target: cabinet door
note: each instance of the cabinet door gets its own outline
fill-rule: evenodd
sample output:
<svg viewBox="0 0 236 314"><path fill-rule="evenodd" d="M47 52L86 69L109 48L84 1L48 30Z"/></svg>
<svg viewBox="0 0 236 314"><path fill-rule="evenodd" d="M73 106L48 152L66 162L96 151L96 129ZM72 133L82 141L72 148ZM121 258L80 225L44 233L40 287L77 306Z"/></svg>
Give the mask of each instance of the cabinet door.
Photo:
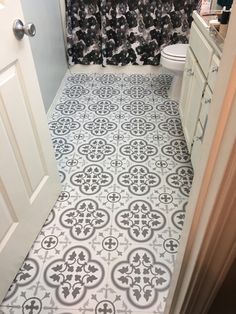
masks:
<svg viewBox="0 0 236 314"><path fill-rule="evenodd" d="M208 118L208 114L212 98L212 93L210 89L207 84L205 91L202 99L201 108L199 116L199 120L203 129L205 130Z"/></svg>
<svg viewBox="0 0 236 314"><path fill-rule="evenodd" d="M194 135L196 128L198 118L201 104L201 101L204 90L206 83L206 79L202 72L202 71L198 64L195 61L193 68L189 90L185 105L186 107L184 111L183 127L189 152L191 152L191 147Z"/></svg>
<svg viewBox="0 0 236 314"><path fill-rule="evenodd" d="M197 23L193 22L191 28L190 38L189 43L192 50L198 61L198 62L202 69L204 74L207 76L208 71L210 66L210 63L212 58L213 50L211 46L196 24Z"/></svg>
<svg viewBox="0 0 236 314"><path fill-rule="evenodd" d="M200 114L199 114L197 126L192 144L191 158L193 167L195 170L197 166L197 163L201 161L201 157L204 153L202 145L207 127L208 117L209 108L211 103L212 95L211 91L208 86L206 86L204 94L204 96L202 97Z"/></svg>
<svg viewBox="0 0 236 314"><path fill-rule="evenodd" d="M194 170L197 168L197 165L200 161L201 163L202 146L203 130L201 125L199 121L197 124L196 130L192 147L191 158L192 165Z"/></svg>
<svg viewBox="0 0 236 314"><path fill-rule="evenodd" d="M185 117L185 111L187 107L187 102L189 91L190 86L191 86L193 71L194 65L196 62L196 60L192 52L190 46L187 51L185 68L184 71L182 85L181 94L180 98L179 105L180 114L182 122L184 121Z"/></svg>
<svg viewBox="0 0 236 314"><path fill-rule="evenodd" d="M218 75L218 71L220 63L220 59L215 55L213 55L213 56L210 67L208 75L208 83L212 91L214 90L214 87L217 75Z"/></svg>

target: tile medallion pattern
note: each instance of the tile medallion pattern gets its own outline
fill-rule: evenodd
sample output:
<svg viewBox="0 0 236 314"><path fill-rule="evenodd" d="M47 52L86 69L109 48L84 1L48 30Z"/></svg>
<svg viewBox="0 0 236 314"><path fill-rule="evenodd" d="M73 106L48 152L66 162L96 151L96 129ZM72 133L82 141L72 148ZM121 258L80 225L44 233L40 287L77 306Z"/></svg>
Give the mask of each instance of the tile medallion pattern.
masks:
<svg viewBox="0 0 236 314"><path fill-rule="evenodd" d="M144 201L138 200L140 201L135 201L130 204L128 209L119 212L116 217L116 222L119 227L123 229L127 229L129 235L132 240L140 242L144 242L150 239L153 235L155 230L160 230L164 227L166 223L166 219L164 215L159 211L153 210L150 204Z"/></svg>
<svg viewBox="0 0 236 314"><path fill-rule="evenodd" d="M142 195L147 194L150 190L151 188L156 187L160 184L161 180L159 176L153 172L149 172L149 170L147 167L140 165L133 165L128 171L128 172L121 173L118 177L118 181L121 185L126 187L129 189L130 193L137 195Z"/></svg>
<svg viewBox="0 0 236 314"><path fill-rule="evenodd" d="M105 135L110 131L112 131L117 128L117 124L113 122L108 122L110 121L106 118L97 118L92 121L93 122L88 122L84 124L84 129L91 132L93 136L94 135L101 136Z"/></svg>
<svg viewBox="0 0 236 314"><path fill-rule="evenodd" d="M65 77L63 89L49 117L49 125L61 180L62 190L55 205L47 219L0 307L0 313L9 314L61 314L65 313L98 314L162 314L164 310L186 213L186 207L193 177L193 172L178 112L178 103L167 98L167 92L171 83L171 77L167 75L85 74L71 74Z"/></svg>
<svg viewBox="0 0 236 314"><path fill-rule="evenodd" d="M107 100L102 100L88 106L89 110L94 111L97 115L101 116L106 115L110 113L118 110L118 105L112 103L111 101Z"/></svg>
<svg viewBox="0 0 236 314"><path fill-rule="evenodd" d="M112 154L115 152L115 148L114 145L108 144L107 141L101 138L94 138L96 139L92 139L88 144L84 144L79 147L78 150L79 153L85 155L89 161L100 161L106 157L104 156L107 156Z"/></svg>
<svg viewBox="0 0 236 314"><path fill-rule="evenodd" d="M122 155L124 155L129 156L132 161L137 162L143 162L147 160L149 156L153 156L157 154L157 148L153 145L149 145L145 140L139 139L134 139L136 140L132 140L128 145L125 145L121 146L120 151Z"/></svg>
<svg viewBox="0 0 236 314"><path fill-rule="evenodd" d="M107 186L111 183L113 179L112 174L103 171L103 168L98 165L94 164L85 167L82 171L76 172L71 176L71 183L75 186L79 186L81 192L85 194L96 194L103 186Z"/></svg>
<svg viewBox="0 0 236 314"><path fill-rule="evenodd" d="M90 238L94 234L96 229L104 227L109 222L109 216L107 212L103 210L98 208L98 204L94 201L89 199L86 199L81 201L76 204L75 208L69 209L63 212L60 218L60 221L63 227L71 229L70 230L71 237L77 240L84 240Z"/></svg>

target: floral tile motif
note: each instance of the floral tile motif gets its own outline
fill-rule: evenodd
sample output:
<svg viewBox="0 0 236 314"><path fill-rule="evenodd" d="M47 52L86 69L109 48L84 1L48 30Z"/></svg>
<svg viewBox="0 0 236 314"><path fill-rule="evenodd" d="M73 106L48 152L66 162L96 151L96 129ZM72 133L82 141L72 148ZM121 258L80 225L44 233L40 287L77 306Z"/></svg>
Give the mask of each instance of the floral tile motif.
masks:
<svg viewBox="0 0 236 314"><path fill-rule="evenodd" d="M145 101L138 100L134 100L127 104L126 104L122 107L124 111L126 111L130 113L135 116L139 116L143 115L147 112L151 111L153 108L153 106L144 102Z"/></svg>
<svg viewBox="0 0 236 314"><path fill-rule="evenodd" d="M118 180L119 183L123 186L124 186L128 187L129 191L134 194L137 195L143 195L147 194L150 190L151 188L156 187L160 184L160 180L161 181L159 176L153 172L149 172L149 170L147 167L139 165L135 165L130 168L128 172L125 172L119 175Z"/></svg>
<svg viewBox="0 0 236 314"><path fill-rule="evenodd" d="M94 79L90 76L86 74L73 74L75 75L71 75L67 77L67 81L70 83L75 84L86 84L88 82L93 80Z"/></svg>
<svg viewBox="0 0 236 314"><path fill-rule="evenodd" d="M120 211L116 216L116 221L117 225L123 229L127 230L129 235L132 240L139 242L144 242L150 239L153 235L155 231L160 230L164 227L166 223L166 219L164 215L159 211L152 209L150 204L145 201L134 201L129 205L128 209Z"/></svg>
<svg viewBox="0 0 236 314"><path fill-rule="evenodd" d="M56 260L49 264L45 270L44 276L46 281L48 285L56 290L56 295L60 302L65 305L70 305L77 304L81 300L82 300L86 293L86 290L96 287L100 284L104 277L104 270L102 266L99 262L92 260L90 252L84 247L79 246L75 246L66 251L62 259Z"/></svg>
<svg viewBox="0 0 236 314"><path fill-rule="evenodd" d="M116 95L120 94L120 91L111 86L103 86L98 89L96 89L92 92L94 96L95 95L96 95L100 97L101 98L107 99L111 98Z"/></svg>
<svg viewBox="0 0 236 314"><path fill-rule="evenodd" d="M71 229L70 230L71 237L77 240L84 240L89 238L95 233L96 229L100 229L106 225L109 221L109 216L107 212L102 209L98 208L98 203L90 199L85 199L76 204L75 208L69 209L63 212L60 218L60 221L63 227Z"/></svg>
<svg viewBox="0 0 236 314"><path fill-rule="evenodd" d="M83 171L78 172L74 173L71 177L71 183L76 186L79 186L81 192L85 194L94 194L98 192L101 188L108 185L112 182L113 178L111 174L103 171L103 168L97 165L89 165L84 168Z"/></svg>
<svg viewBox="0 0 236 314"><path fill-rule="evenodd" d="M154 255L150 250L141 248L139 249L135 249L128 254L127 260L119 263L113 268L112 273L112 280L115 285L120 289L125 290L128 299L130 303L139 308L143 309L151 307L156 301L158 297L158 292L161 291L167 290L170 284L171 276L171 272L167 266L161 263L156 261Z"/></svg>
<svg viewBox="0 0 236 314"><path fill-rule="evenodd" d="M6 301L12 297L17 291L19 287L29 286L32 282L37 276L39 272L39 265L37 261L33 259L29 258L26 258L18 273L12 283L5 298L5 302Z"/></svg>
<svg viewBox="0 0 236 314"><path fill-rule="evenodd" d="M74 149L74 145L70 143L68 143L66 139L62 137L56 137L52 140L55 153L55 155L56 159L60 159L63 155L70 154Z"/></svg>
<svg viewBox="0 0 236 314"><path fill-rule="evenodd" d="M85 109L85 105L81 104L78 100L75 100L71 99L73 100L68 100L64 102L57 105L56 104L55 110L59 111L63 116L67 116L75 114L76 112L83 111Z"/></svg>
<svg viewBox="0 0 236 314"><path fill-rule="evenodd" d="M146 135L147 133L155 129L155 125L153 123L149 122L142 118L133 118L128 122L123 123L121 127L122 127L123 130L128 131L134 136L138 136L137 137Z"/></svg>
<svg viewBox="0 0 236 314"><path fill-rule="evenodd" d="M73 85L73 86L66 88L63 93L64 95L70 98L77 98L85 94L88 94L89 92L89 90L84 88L83 86L79 85Z"/></svg>
<svg viewBox="0 0 236 314"><path fill-rule="evenodd" d="M49 125L62 186L62 190L55 205L47 219L0 307L0 313L9 314L74 314L163 314L178 250L187 209L187 203L193 177L193 172L184 137L178 110L178 103L167 98L172 79L170 75L113 74L68 74L64 81L64 88L50 114Z"/></svg>
<svg viewBox="0 0 236 314"><path fill-rule="evenodd" d="M168 132L171 136L178 137L182 137L183 139L183 132L180 118L169 118L165 121L167 122L162 122L158 125L161 131L162 130Z"/></svg>
<svg viewBox="0 0 236 314"><path fill-rule="evenodd" d="M172 214L171 219L173 224L177 229L182 230L184 223L186 212L186 208L185 210L187 203L185 203L182 210L178 210L176 211Z"/></svg>
<svg viewBox="0 0 236 314"><path fill-rule="evenodd" d="M104 85L111 85L117 82L121 81L121 77L117 76L119 75L109 74L102 74L104 75L100 75L96 77L96 81L100 82Z"/></svg>
<svg viewBox="0 0 236 314"><path fill-rule="evenodd" d="M78 122L74 121L74 119L70 117L64 117L60 118L56 121L50 122L49 125L49 129L53 131L54 134L59 136L68 134L69 132L77 129L81 126L80 125Z"/></svg>
<svg viewBox="0 0 236 314"><path fill-rule="evenodd" d="M105 157L106 156L113 154L115 152L115 148L114 145L108 144L107 141L101 138L94 138L96 139L92 139L88 144L84 144L79 147L78 150L79 153L86 156L86 157L89 161L93 161L97 162L103 160Z"/></svg>
<svg viewBox="0 0 236 314"><path fill-rule="evenodd" d="M176 101L170 100L166 100L160 104L156 107L158 111L163 112L169 116L178 116L179 113L178 108L178 103Z"/></svg>
<svg viewBox="0 0 236 314"><path fill-rule="evenodd" d="M132 85L142 85L150 81L150 78L147 76L142 75L138 74L131 74L133 75L126 76L124 79L124 81L130 83Z"/></svg>
<svg viewBox="0 0 236 314"><path fill-rule="evenodd" d="M84 129L90 131L93 135L100 136L106 135L109 131L112 131L116 129L117 127L116 123L112 122L108 122L110 121L106 118L96 118L94 121L85 123L84 125Z"/></svg>
<svg viewBox="0 0 236 314"><path fill-rule="evenodd" d="M190 157L188 151L187 146L185 141L180 139L175 139L171 141L170 144L166 145L165 144L162 148L162 151L164 155L170 156L176 161L180 163L189 163L190 161Z"/></svg>
<svg viewBox="0 0 236 314"><path fill-rule="evenodd" d="M151 90L148 90L141 86L133 86L129 89L124 90L124 94L130 96L132 98L137 99L141 99L145 97L146 96L150 95L152 93Z"/></svg>
<svg viewBox="0 0 236 314"><path fill-rule="evenodd" d="M129 156L132 161L137 162L145 162L148 158L149 156L153 156L157 154L157 148L153 145L149 145L145 140L139 139L134 139L136 140L132 140L128 145L125 145L121 146L120 150L121 154L126 155L124 156Z"/></svg>
<svg viewBox="0 0 236 314"><path fill-rule="evenodd" d="M89 105L88 109L91 111L94 111L97 115L101 116L111 114L109 113L114 112L118 110L118 105L115 104L108 100L101 100L96 103Z"/></svg>
<svg viewBox="0 0 236 314"><path fill-rule="evenodd" d="M177 169L175 173L171 173L167 178L167 183L172 187L180 190L180 191L183 195L188 196L190 192L192 182L193 178L193 171L192 167L188 166L182 166Z"/></svg>

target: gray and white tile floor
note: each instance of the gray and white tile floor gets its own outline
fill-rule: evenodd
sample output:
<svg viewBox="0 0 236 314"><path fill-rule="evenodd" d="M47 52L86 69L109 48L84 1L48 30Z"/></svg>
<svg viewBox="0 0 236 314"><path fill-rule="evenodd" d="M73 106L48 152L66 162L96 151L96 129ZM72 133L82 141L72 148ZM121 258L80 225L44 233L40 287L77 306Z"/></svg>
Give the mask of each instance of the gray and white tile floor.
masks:
<svg viewBox="0 0 236 314"><path fill-rule="evenodd" d="M164 74L159 75L123 74L72 74L67 77L60 98L51 112L49 124L62 184L62 192L10 288L0 308L1 313L50 314L66 314L70 313L93 314L156 314L163 313L185 216L185 207L187 202L193 176L191 164L181 126L177 103L167 98L167 91L171 83L171 76Z"/></svg>

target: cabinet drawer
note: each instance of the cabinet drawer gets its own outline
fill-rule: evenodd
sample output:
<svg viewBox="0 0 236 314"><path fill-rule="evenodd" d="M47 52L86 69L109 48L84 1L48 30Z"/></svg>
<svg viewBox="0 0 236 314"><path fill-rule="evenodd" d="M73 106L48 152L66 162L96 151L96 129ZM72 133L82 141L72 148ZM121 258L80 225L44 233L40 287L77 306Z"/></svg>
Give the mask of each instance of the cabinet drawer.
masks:
<svg viewBox="0 0 236 314"><path fill-rule="evenodd" d="M213 91L215 83L215 82L218 72L220 62L219 58L215 55L213 55L213 56L209 70L208 77L208 83L212 91Z"/></svg>
<svg viewBox="0 0 236 314"><path fill-rule="evenodd" d="M211 61L213 53L213 50L195 23L193 21L190 34L190 41L189 41L191 49L192 49L205 75L206 76L207 76Z"/></svg>

